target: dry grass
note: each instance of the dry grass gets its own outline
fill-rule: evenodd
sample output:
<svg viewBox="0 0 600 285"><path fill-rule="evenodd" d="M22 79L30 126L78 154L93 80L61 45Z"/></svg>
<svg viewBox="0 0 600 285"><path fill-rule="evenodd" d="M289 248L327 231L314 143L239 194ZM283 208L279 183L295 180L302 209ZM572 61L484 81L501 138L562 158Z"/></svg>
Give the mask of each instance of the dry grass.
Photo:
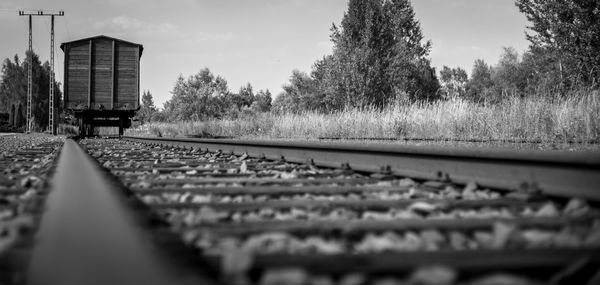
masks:
<svg viewBox="0 0 600 285"><path fill-rule="evenodd" d="M403 104L399 102L379 111L374 108L348 109L332 114L321 114L313 112L280 115L268 113L254 115L235 120L218 120L203 122L150 123L127 132L132 135L172 137L179 136L223 136L255 138L314 139L321 137L330 137L351 138L355 137L404 138L424 138L444 140L504 140L531 141L557 143L572 141L596 141L600 139L600 92L578 92L567 98L534 96L526 98L513 97L494 105L482 105L459 99L429 103Z"/></svg>

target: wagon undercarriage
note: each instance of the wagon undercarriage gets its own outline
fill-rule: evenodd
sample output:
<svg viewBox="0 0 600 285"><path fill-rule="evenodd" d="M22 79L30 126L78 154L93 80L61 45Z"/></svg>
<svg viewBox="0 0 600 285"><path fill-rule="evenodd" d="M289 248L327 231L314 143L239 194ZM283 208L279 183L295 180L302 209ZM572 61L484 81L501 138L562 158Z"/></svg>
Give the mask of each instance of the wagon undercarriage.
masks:
<svg viewBox="0 0 600 285"><path fill-rule="evenodd" d="M135 116L135 111L90 111L86 112L76 112L75 116L80 136L93 136L97 134L97 127L118 127L118 132L119 136L122 136L125 128L129 128L131 125L131 117Z"/></svg>

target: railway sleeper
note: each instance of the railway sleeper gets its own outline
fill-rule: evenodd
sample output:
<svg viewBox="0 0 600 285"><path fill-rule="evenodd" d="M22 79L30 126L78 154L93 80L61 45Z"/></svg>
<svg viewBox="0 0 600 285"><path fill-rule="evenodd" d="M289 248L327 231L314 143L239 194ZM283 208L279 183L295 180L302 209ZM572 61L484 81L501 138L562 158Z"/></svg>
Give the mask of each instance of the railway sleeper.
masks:
<svg viewBox="0 0 600 285"><path fill-rule="evenodd" d="M380 284L435 284L426 276L437 276L447 284L494 284L498 282L509 284L569 284L574 281L579 284L595 284L599 277L598 248L598 225L595 202L581 204L579 199L563 200L534 193L524 193L503 190L493 199L479 201L472 184L466 183L459 196L452 197L450 204L471 203L470 207L487 209L476 203L483 201L512 208L527 205L542 213L561 211L573 202L583 207L591 207L592 212L576 217L547 217L517 218L513 220L493 219L446 220L440 219L403 219L390 221L316 220L264 221L237 223L227 220L211 220L211 216L220 215L215 209L246 212L250 209L292 209L296 206L308 208L327 209L339 206L361 208L358 201L335 201L339 204L320 201L264 201L257 203L152 203L142 208L156 214L166 211L191 211L191 215L210 221L187 227L170 226L192 247L199 249L203 260L220 270L224 282L239 284ZM143 175L136 176L128 164L149 164L158 167L183 167L197 165L223 164L241 170L251 171L263 162L248 157L246 152L239 153L194 151L205 147L189 148L192 142L184 141L187 148L155 147L141 154L149 158L129 158L140 145L117 141L118 149L110 150L103 141L88 140L82 143L108 169L117 166L123 184L132 188L125 190L129 195L136 195L143 200L154 191L160 195L173 191L185 195L189 193L219 195L219 187L228 195L244 195L243 190L247 188L251 196L255 197L266 194L278 198L298 194L306 186L308 193L318 193L318 188L328 184L325 180L316 182L303 179L292 179L204 177L189 179L184 175L175 178L171 176L178 169L159 170L149 179ZM354 250L327 253L311 250L304 252L281 247L282 251L273 251L273 246L295 239L323 240L328 241L338 239ZM381 246L385 238L402 238L419 236L423 240L433 239L433 249L425 242L419 247L398 251L388 242L389 247ZM356 181L347 180L348 185L338 181L329 186L343 193L364 193L351 184L377 179L381 176L362 177L347 166L344 175L355 175ZM452 181L426 181L415 179L417 186L432 193L443 191ZM451 246L460 236L480 242L479 246L459 250ZM575 233L583 234L584 244L570 244L568 238L562 240L566 245L546 243L550 240L558 240ZM289 163L272 154L270 165L286 165L281 171L290 171ZM394 206L384 201L372 201L376 207ZM524 237L538 238L539 244L528 244ZM412 203L423 202L431 204L435 201L412 200ZM186 155L186 160L178 160L178 154ZM263 241L271 251L260 247ZM256 247L241 246L249 242ZM372 249L364 252L356 249ZM558 208L551 211L547 207ZM452 209L447 206L439 209Z"/></svg>

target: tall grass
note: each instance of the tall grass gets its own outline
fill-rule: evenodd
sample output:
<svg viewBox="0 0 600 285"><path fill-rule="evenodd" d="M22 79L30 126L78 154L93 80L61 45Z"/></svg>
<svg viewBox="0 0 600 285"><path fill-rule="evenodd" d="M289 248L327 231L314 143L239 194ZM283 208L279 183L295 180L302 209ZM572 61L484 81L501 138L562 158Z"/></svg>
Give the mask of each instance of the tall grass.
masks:
<svg viewBox="0 0 600 285"><path fill-rule="evenodd" d="M214 120L203 122L151 123L128 131L129 134L169 137L182 136L199 136L203 137L224 136L251 138L315 139L321 137L334 137L345 138L360 137L383 138L422 138L446 140L512 140L545 142L594 141L600 139L600 92L579 92L567 97L552 96L510 97L497 104L479 104L459 99L455 99L447 101L407 103L397 102L382 110L370 107L360 108L350 108L331 114L325 114L314 112L306 112L299 114L274 114L270 113L256 114L233 120Z"/></svg>

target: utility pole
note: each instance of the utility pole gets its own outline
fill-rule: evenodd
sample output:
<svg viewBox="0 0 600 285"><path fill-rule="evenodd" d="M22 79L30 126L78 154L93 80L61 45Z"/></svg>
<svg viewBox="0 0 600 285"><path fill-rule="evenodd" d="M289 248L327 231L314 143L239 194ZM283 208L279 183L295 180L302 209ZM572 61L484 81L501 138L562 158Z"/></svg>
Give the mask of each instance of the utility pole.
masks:
<svg viewBox="0 0 600 285"><path fill-rule="evenodd" d="M54 16L64 16L64 11L60 11L57 13L47 13L41 10L36 13L27 13L23 11L19 11L19 16L28 16L29 20L29 44L28 49L29 53L28 60L28 71L27 104L26 131L27 133L31 132L32 122L32 74L33 64L32 33L32 16L51 16L51 36L50 59L50 64L51 72L50 70L49 101L49 129L52 134L56 134L55 123L55 105L54 101L55 97L54 92L54 81L55 77L54 72Z"/></svg>

